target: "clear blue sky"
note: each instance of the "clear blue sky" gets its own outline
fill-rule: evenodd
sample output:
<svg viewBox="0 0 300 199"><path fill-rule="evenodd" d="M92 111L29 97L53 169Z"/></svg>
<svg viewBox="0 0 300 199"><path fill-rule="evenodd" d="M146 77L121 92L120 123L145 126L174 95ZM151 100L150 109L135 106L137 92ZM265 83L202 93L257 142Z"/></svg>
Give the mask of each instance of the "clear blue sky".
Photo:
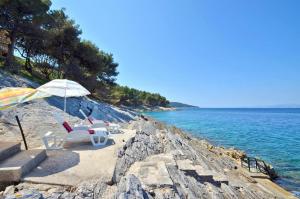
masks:
<svg viewBox="0 0 300 199"><path fill-rule="evenodd" d="M118 83L139 89L160 93L173 101L178 101L206 107L230 107L259 106L281 104L300 104L300 0L253 0L249 1L231 0L154 0L113 0L89 1L54 0L52 8L66 8L66 13L79 24L83 32L82 38L90 40L104 51L113 53L115 59L119 64Z"/></svg>

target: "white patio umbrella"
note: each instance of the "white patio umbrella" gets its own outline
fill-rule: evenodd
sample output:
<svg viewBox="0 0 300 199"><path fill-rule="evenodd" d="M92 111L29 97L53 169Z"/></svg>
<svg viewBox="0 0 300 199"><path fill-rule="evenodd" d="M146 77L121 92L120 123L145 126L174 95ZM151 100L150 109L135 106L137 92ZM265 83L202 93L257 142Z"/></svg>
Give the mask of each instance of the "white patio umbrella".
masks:
<svg viewBox="0 0 300 199"><path fill-rule="evenodd" d="M64 97L64 112L66 112L66 98L69 97L74 97L85 96L91 94L88 90L78 83L77 82L65 79L55 79L37 88L38 91L41 91L51 95L59 96L60 97Z"/></svg>

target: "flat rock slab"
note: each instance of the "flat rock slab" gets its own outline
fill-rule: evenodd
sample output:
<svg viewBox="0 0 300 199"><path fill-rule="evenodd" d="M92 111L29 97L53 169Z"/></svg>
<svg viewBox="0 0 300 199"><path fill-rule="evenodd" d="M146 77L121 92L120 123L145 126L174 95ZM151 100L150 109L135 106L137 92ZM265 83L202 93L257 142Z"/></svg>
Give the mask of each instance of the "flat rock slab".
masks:
<svg viewBox="0 0 300 199"><path fill-rule="evenodd" d="M188 159L184 160L176 160L176 162L178 166L179 169L182 170L195 170L195 168L192 161Z"/></svg>
<svg viewBox="0 0 300 199"><path fill-rule="evenodd" d="M133 169L130 169L129 174L133 174L135 175L141 180L142 184L152 188L157 188L170 187L174 184L173 183L170 177L165 164L162 160L157 162L141 162L135 163L137 164L133 166Z"/></svg>
<svg viewBox="0 0 300 199"><path fill-rule="evenodd" d="M16 145L19 145L21 143L17 142L6 142L0 141L0 153L4 150L5 150Z"/></svg>
<svg viewBox="0 0 300 199"><path fill-rule="evenodd" d="M172 154L170 153L162 153L164 154L159 154L150 156L146 158L147 159L143 161L147 162L160 161L162 161L167 165L176 165L176 163Z"/></svg>
<svg viewBox="0 0 300 199"><path fill-rule="evenodd" d="M6 142L0 141L0 161L2 161L18 152L21 150L20 146L22 145L18 142Z"/></svg>
<svg viewBox="0 0 300 199"><path fill-rule="evenodd" d="M72 145L68 148L63 150L57 150L47 151L48 159L23 178L22 180L26 182L65 185L75 186L76 185L83 181L95 179L99 179L101 177L108 181L111 180L116 162L117 158L117 150L125 144L125 141L134 136L136 132L135 130L123 130L124 134L117 134L113 135L106 146L96 148L92 146L90 142L84 143L77 143Z"/></svg>
<svg viewBox="0 0 300 199"><path fill-rule="evenodd" d="M138 177L143 185L148 187L155 188L171 187L173 186L173 182L170 177L170 176L166 167L166 164L176 165L175 161L170 154L157 154L159 155L154 155L149 157L143 161L134 163L131 167L127 173L128 174L132 174Z"/></svg>
<svg viewBox="0 0 300 199"><path fill-rule="evenodd" d="M7 159L1 162L0 167L0 181L6 182L13 181L19 181L21 177L30 171L34 168L47 157L46 154L45 150L39 149L33 149L35 150L22 151Z"/></svg>

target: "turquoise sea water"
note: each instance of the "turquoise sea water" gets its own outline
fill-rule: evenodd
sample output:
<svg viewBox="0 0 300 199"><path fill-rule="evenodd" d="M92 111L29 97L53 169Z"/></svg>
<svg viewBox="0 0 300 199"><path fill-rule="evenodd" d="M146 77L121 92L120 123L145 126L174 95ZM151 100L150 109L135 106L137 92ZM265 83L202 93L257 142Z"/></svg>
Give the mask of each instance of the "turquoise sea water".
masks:
<svg viewBox="0 0 300 199"><path fill-rule="evenodd" d="M300 109L202 109L188 108L175 111L161 112L151 112L146 114L166 123L179 127L195 136L205 138L215 144L220 146L233 147L243 150L249 155L261 158L274 166L280 177L276 182L296 194L300 194Z"/></svg>

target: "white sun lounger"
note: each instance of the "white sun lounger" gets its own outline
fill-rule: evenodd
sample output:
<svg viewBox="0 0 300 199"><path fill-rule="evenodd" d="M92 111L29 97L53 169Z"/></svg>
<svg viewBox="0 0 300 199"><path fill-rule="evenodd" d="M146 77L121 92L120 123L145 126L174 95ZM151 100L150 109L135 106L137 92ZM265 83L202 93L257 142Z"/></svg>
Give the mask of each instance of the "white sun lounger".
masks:
<svg viewBox="0 0 300 199"><path fill-rule="evenodd" d="M102 120L98 120L90 116L88 117L80 108L79 111L83 116L84 118L88 120L91 125L92 128L96 128L103 127L107 128L110 133L113 134L121 133L120 127L122 127L118 124L113 123L105 122Z"/></svg>
<svg viewBox="0 0 300 199"><path fill-rule="evenodd" d="M51 132L46 133L43 137L42 139L45 145L46 149L58 149L62 148L64 143L67 141L79 141L90 140L93 146L96 147L102 146L106 145L109 135L106 128L101 127L97 128L88 128L85 126L78 126L73 128L65 121L60 117L57 115L55 115L56 120L64 127L68 134L64 137L60 137L55 135Z"/></svg>

